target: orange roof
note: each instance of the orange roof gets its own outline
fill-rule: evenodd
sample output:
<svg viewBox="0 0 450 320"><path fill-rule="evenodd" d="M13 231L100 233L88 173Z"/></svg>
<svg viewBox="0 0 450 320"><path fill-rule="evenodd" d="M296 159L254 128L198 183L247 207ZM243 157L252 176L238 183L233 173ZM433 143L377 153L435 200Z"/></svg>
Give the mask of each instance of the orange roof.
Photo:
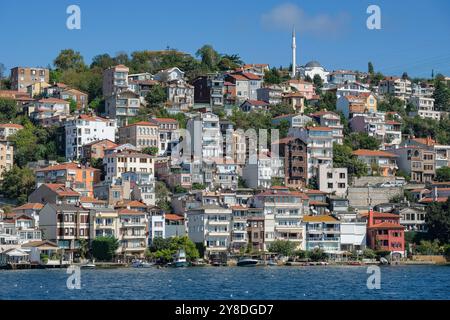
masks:
<svg viewBox="0 0 450 320"><path fill-rule="evenodd" d="M447 201L448 197L437 197L436 199L432 198L425 198L419 201L419 202L423 203L427 203L438 202L442 203Z"/></svg>
<svg viewBox="0 0 450 320"><path fill-rule="evenodd" d="M2 123L4 124L0 124L0 128L13 128L21 129L25 128L21 125L12 123Z"/></svg>
<svg viewBox="0 0 450 320"><path fill-rule="evenodd" d="M34 210L38 210L42 209L44 205L40 203L26 203L18 207L12 209L13 211L26 210L30 210L30 209Z"/></svg>
<svg viewBox="0 0 450 320"><path fill-rule="evenodd" d="M166 214L165 215L165 219L168 220L174 220L179 221L184 220L184 217L180 216L176 214L172 214L168 213Z"/></svg>
<svg viewBox="0 0 450 320"><path fill-rule="evenodd" d="M368 229L404 229L404 226L400 225L401 224L396 224L388 222L383 222L381 223L375 224L372 226L368 227Z"/></svg>
<svg viewBox="0 0 450 320"><path fill-rule="evenodd" d="M144 214L146 213L135 210L126 209L122 209L118 211L118 214L121 215L146 215Z"/></svg>
<svg viewBox="0 0 450 320"><path fill-rule="evenodd" d="M303 219L304 222L339 222L337 219L332 216L328 215L319 215L315 216L304 216Z"/></svg>
<svg viewBox="0 0 450 320"><path fill-rule="evenodd" d="M80 194L73 189L65 186L66 185L60 184L53 184L50 183L46 184L42 184L44 185L56 193L61 196L79 196Z"/></svg>
<svg viewBox="0 0 450 320"><path fill-rule="evenodd" d="M332 128L321 126L315 126L313 127L311 126L306 128L309 130L316 131L332 131Z"/></svg>
<svg viewBox="0 0 450 320"><path fill-rule="evenodd" d="M147 206L143 203L139 201L135 200L129 202L128 201L127 206L134 207L142 207L146 208Z"/></svg>
<svg viewBox="0 0 450 320"><path fill-rule="evenodd" d="M69 104L69 102L68 101L56 98L42 98L44 99L39 99L38 102L43 103L54 103Z"/></svg>
<svg viewBox="0 0 450 320"><path fill-rule="evenodd" d="M436 141L430 137L426 137L428 138L416 138L410 139L418 143L423 144L429 146L434 146L436 143Z"/></svg>
<svg viewBox="0 0 450 320"><path fill-rule="evenodd" d="M159 123L177 123L179 122L175 119L169 118L153 118L149 120L152 121Z"/></svg>
<svg viewBox="0 0 450 320"><path fill-rule="evenodd" d="M81 119L87 121L103 121L105 122L109 120L101 117L95 116L94 116L83 114L78 116L78 119Z"/></svg>
<svg viewBox="0 0 450 320"><path fill-rule="evenodd" d="M358 156L362 156L381 157L391 157L389 158L397 157L397 155L387 152L379 150L371 150L363 149L360 149L353 151L352 154Z"/></svg>
<svg viewBox="0 0 450 320"><path fill-rule="evenodd" d="M379 212L373 211L373 217L376 218L398 218L399 220L400 216L398 214L388 213L383 212ZM362 216L360 217L368 217L368 213L364 213L360 215Z"/></svg>
<svg viewBox="0 0 450 320"><path fill-rule="evenodd" d="M40 169L35 170L38 171L46 171L65 170L82 169L96 171L100 171L100 170L95 168L89 167L82 167L84 166L78 167L78 164L73 162L68 162L70 163L64 163L55 165Z"/></svg>
<svg viewBox="0 0 450 320"><path fill-rule="evenodd" d="M138 121L140 122L137 122L123 127L141 126L157 126L157 124L153 122L142 121Z"/></svg>
<svg viewBox="0 0 450 320"><path fill-rule="evenodd" d="M101 200L91 197L84 196L80 198L80 202L89 203L106 203L106 201L105 200Z"/></svg>

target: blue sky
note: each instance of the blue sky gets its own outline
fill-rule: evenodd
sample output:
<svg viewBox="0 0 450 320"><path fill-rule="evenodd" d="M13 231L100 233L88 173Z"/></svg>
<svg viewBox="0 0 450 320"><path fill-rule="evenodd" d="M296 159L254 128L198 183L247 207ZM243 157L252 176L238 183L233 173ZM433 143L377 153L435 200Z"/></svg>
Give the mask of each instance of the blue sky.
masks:
<svg viewBox="0 0 450 320"><path fill-rule="evenodd" d="M81 52L88 64L95 54L106 53L113 55L121 51L129 53L136 50L159 50L168 46L190 53L207 43L212 45L221 53L238 53L247 63L268 63L272 66L289 65L291 61L290 32L291 24L295 22L297 31L297 60L301 65L311 60L318 60L329 70L341 68L367 70L367 61L372 61L376 70L391 75L399 75L406 70L410 76L430 76L431 69L450 76L450 0L407 1L358 0L338 1L318 0L314 1L232 0L225 1L197 0L146 1L56 0L18 1L0 1L0 61L8 68L16 65L45 66L51 63L61 49L72 48ZM67 30L66 25L66 7L75 3L81 7L81 30ZM366 26L367 15L366 10L371 3L381 7L381 30L369 30Z"/></svg>

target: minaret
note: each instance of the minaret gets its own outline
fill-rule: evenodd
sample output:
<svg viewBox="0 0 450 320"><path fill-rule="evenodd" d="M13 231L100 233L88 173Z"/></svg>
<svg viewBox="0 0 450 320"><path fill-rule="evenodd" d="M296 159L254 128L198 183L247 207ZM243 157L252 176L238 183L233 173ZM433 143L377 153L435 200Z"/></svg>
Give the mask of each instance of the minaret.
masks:
<svg viewBox="0 0 450 320"><path fill-rule="evenodd" d="M293 27L292 36L292 66L291 77L294 78L296 77L296 42L295 31L295 27Z"/></svg>

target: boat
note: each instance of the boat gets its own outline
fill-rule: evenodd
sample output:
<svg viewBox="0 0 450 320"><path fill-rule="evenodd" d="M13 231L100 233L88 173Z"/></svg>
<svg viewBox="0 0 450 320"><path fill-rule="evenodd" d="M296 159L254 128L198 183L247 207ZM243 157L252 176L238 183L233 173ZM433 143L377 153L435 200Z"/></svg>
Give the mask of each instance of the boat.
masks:
<svg viewBox="0 0 450 320"><path fill-rule="evenodd" d="M237 266L243 267L250 266L255 266L258 262L258 260L250 258L241 258L243 259L239 259L237 263Z"/></svg>
<svg viewBox="0 0 450 320"><path fill-rule="evenodd" d="M178 268L181 267L188 267L189 265L189 264L186 259L186 254L184 250L182 249L180 249L177 254L176 257L175 261L169 264L169 266Z"/></svg>
<svg viewBox="0 0 450 320"><path fill-rule="evenodd" d="M390 263L389 262L386 258L382 257L380 258L380 262L382 265L386 265Z"/></svg>
<svg viewBox="0 0 450 320"><path fill-rule="evenodd" d="M94 269L96 267L95 263L91 262L86 262L88 263L81 264L80 267L82 269Z"/></svg>
<svg viewBox="0 0 450 320"><path fill-rule="evenodd" d="M272 260L268 260L266 263L267 266L278 266L278 264L274 261Z"/></svg>
<svg viewBox="0 0 450 320"><path fill-rule="evenodd" d="M145 261L138 260L134 260L131 266L135 268L149 268L154 266L156 264Z"/></svg>

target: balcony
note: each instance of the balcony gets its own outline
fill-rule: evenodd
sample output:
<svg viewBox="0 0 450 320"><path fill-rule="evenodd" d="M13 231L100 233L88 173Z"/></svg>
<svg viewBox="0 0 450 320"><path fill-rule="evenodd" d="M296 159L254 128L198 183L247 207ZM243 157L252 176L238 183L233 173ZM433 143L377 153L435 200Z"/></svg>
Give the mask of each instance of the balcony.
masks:
<svg viewBox="0 0 450 320"><path fill-rule="evenodd" d="M122 238L125 239L145 239L146 237L146 235L144 234L122 234Z"/></svg>
<svg viewBox="0 0 450 320"><path fill-rule="evenodd" d="M228 237L230 234L230 232L226 231L207 231L206 234L208 236L221 236Z"/></svg>
<svg viewBox="0 0 450 320"><path fill-rule="evenodd" d="M208 223L210 225L219 225L217 226L222 225L220 226L229 225L230 223L230 221L226 220L225 221L217 220L209 220Z"/></svg>

